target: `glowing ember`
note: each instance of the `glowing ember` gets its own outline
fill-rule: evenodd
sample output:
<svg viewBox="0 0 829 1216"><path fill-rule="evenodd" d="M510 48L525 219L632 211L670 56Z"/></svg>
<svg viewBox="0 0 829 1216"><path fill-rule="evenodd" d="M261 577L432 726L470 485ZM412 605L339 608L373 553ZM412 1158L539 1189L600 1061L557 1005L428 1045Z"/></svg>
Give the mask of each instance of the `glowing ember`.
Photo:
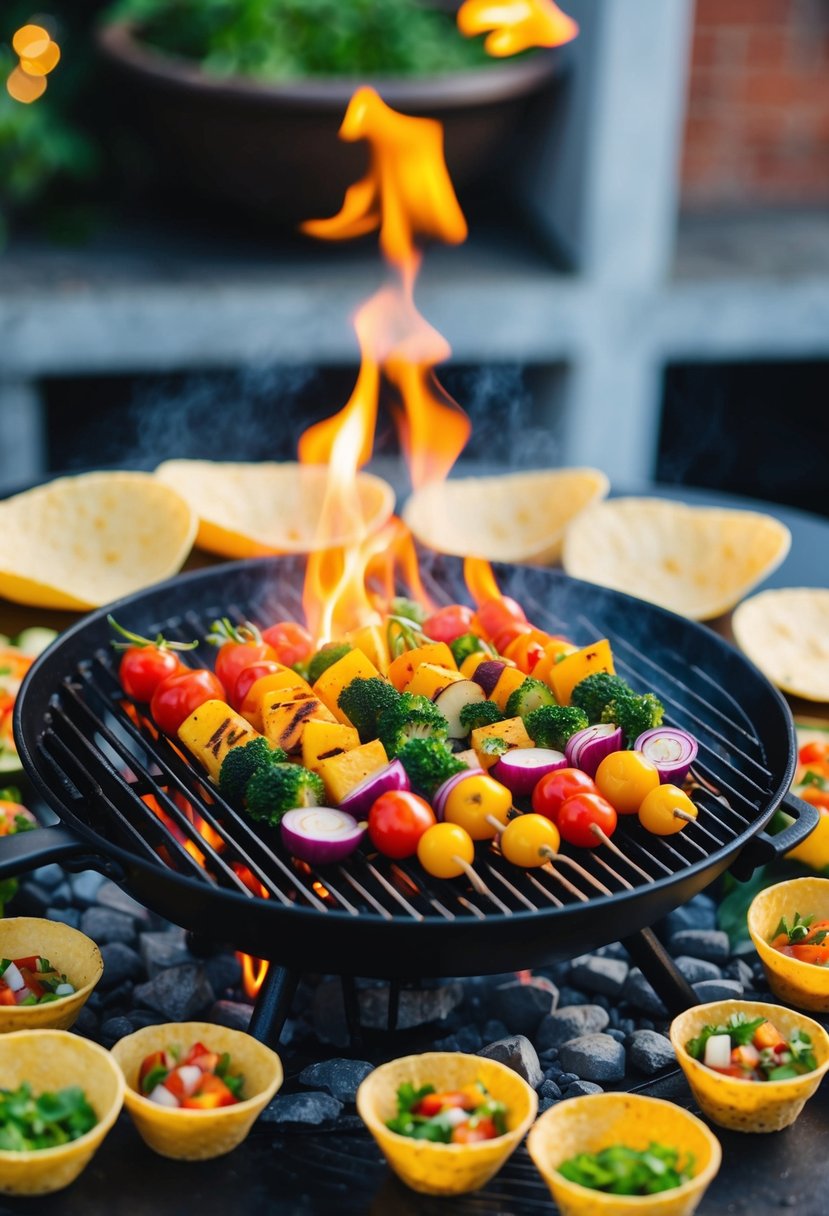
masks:
<svg viewBox="0 0 829 1216"><path fill-rule="evenodd" d="M508 57L536 47L555 47L573 40L579 32L578 24L568 16L551 0L465 0L458 13L457 22L460 32L468 38L487 33L484 44L486 52L494 57Z"/></svg>

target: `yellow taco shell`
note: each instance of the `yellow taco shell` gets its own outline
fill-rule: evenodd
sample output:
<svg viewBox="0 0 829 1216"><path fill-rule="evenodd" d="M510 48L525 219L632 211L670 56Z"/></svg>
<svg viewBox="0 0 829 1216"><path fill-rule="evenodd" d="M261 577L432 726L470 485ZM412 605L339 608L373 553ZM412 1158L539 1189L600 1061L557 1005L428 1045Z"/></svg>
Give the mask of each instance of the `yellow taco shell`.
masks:
<svg viewBox="0 0 829 1216"><path fill-rule="evenodd" d="M96 1044L62 1030L23 1030L0 1037L0 1075L2 1086L13 1090L24 1082L30 1083L34 1094L51 1093L70 1086L80 1086L98 1117L97 1125L80 1138L55 1148L23 1152L0 1150L0 1193L11 1195L45 1195L64 1188L75 1180L91 1159L117 1118L124 1098L124 1080L109 1053Z"/></svg>
<svg viewBox="0 0 829 1216"><path fill-rule="evenodd" d="M735 639L742 650L776 686L789 693L816 702L829 702L829 589L805 588L789 588L763 592L747 600L736 609L732 623Z"/></svg>
<svg viewBox="0 0 829 1216"><path fill-rule="evenodd" d="M450 554L521 563L548 563L559 560L565 529L580 512L607 494L610 482L602 472L588 467L511 473L503 475L455 479L427 484L411 496L404 509L403 518L418 540L433 549Z"/></svg>
<svg viewBox="0 0 829 1216"><path fill-rule="evenodd" d="M538 1102L535 1092L516 1072L493 1060L461 1053L432 1052L399 1058L377 1068L362 1082L357 1094L357 1109L392 1169L412 1190L433 1195L457 1195L482 1188L504 1164L523 1138L535 1117ZM439 1090L456 1090L481 1081L494 1097L507 1105L507 1133L495 1139L467 1145L430 1143L399 1135L386 1127L386 1121L398 1114L397 1089L403 1082L410 1082L417 1088L431 1083Z"/></svg>
<svg viewBox="0 0 829 1216"><path fill-rule="evenodd" d="M563 555L564 569L572 576L637 596L694 620L709 620L725 613L783 561L792 540L788 529L773 517L756 512L691 506L667 500L639 498L618 498L595 506L576 519L567 531Z"/></svg>
<svg viewBox="0 0 829 1216"><path fill-rule="evenodd" d="M103 973L103 961L96 943L81 932L62 923L40 918L15 917L0 920L0 958L14 959L36 955L47 958L76 988L75 993L46 1004L29 1006L0 1006L0 1034L27 1029L55 1029L68 1030L73 1024Z"/></svg>
<svg viewBox="0 0 829 1216"><path fill-rule="evenodd" d="M231 463L191 460L170 460L156 468L158 481L172 487L186 499L199 520L196 542L199 548L230 558L246 558L274 554L300 553L357 542L382 527L393 513L395 497L391 486L380 478L366 472L357 473L355 489L356 498L353 516L342 520L332 535L321 531L322 512L329 475L329 467L288 462Z"/></svg>
<svg viewBox="0 0 829 1216"><path fill-rule="evenodd" d="M806 1102L816 1091L829 1065L829 1036L819 1024L806 1016L777 1005L758 1002L727 1000L693 1007L673 1020L670 1029L670 1039L695 1099L706 1117L720 1126L740 1132L764 1133L782 1130L796 1120ZM684 1044L700 1034L705 1025L723 1025L734 1013L742 1013L749 1019L762 1016L772 1022L788 1040L796 1029L804 1030L811 1037L818 1068L812 1072L787 1080L768 1082L749 1082L717 1073L689 1055Z"/></svg>
<svg viewBox="0 0 829 1216"><path fill-rule="evenodd" d="M748 914L748 929L762 962L771 989L782 1001L800 1008L829 1014L829 968L819 967L782 954L768 944L783 916L791 924L796 913L804 916L814 914L816 920L829 919L829 878L805 877L779 883L758 893L750 906Z"/></svg>
<svg viewBox="0 0 829 1216"><path fill-rule="evenodd" d="M718 1140L700 1119L670 1102L631 1094L606 1093L565 1100L544 1113L531 1130L527 1145L531 1158L547 1184L562 1216L658 1216L688 1216L695 1211L721 1164L721 1149ZM568 1181L556 1170L559 1165L580 1152L594 1153L620 1143L635 1150L644 1150L653 1142L678 1149L682 1160L690 1153L694 1158L694 1177L680 1187L653 1196L622 1196L603 1193Z"/></svg>
<svg viewBox="0 0 829 1216"><path fill-rule="evenodd" d="M150 1148L165 1157L184 1160L205 1160L229 1153L244 1141L256 1119L283 1083L283 1069L279 1056L250 1035L210 1023L186 1022L146 1027L120 1040L112 1049L112 1054L126 1080L125 1104L139 1133ZM187 1052L198 1040L213 1051L230 1053L233 1070L245 1075L244 1100L234 1105L211 1110L169 1109L150 1101L138 1091L138 1075L141 1063L147 1055L177 1045Z"/></svg>
<svg viewBox="0 0 829 1216"><path fill-rule="evenodd" d="M57 480L0 502L0 596L26 605L79 611L100 606L177 574L191 549L196 531L196 518L184 498L150 474L137 472L96 472Z"/></svg>

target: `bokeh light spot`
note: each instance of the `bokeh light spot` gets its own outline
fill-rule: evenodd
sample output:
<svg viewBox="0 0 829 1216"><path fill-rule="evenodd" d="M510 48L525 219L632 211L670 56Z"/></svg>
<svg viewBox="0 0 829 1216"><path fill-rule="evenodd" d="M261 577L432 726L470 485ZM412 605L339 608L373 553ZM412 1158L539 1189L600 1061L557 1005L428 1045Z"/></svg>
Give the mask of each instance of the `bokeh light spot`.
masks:
<svg viewBox="0 0 829 1216"><path fill-rule="evenodd" d="M46 92L47 84L46 76L31 76L18 66L12 70L6 82L7 91L14 100L28 105L40 98Z"/></svg>
<svg viewBox="0 0 829 1216"><path fill-rule="evenodd" d="M55 68L60 60L60 49L57 43L50 41L38 53L33 53L31 47L29 54L21 57L20 67L30 76L46 76Z"/></svg>
<svg viewBox="0 0 829 1216"><path fill-rule="evenodd" d="M48 31L39 25L27 24L17 30L13 37L12 44L14 50L19 57L37 57L44 51L51 41Z"/></svg>

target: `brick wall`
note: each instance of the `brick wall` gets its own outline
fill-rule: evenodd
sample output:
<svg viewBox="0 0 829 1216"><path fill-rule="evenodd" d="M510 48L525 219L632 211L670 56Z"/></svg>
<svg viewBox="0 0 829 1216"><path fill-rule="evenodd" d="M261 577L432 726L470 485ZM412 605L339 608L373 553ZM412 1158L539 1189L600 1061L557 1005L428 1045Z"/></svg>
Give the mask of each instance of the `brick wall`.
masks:
<svg viewBox="0 0 829 1216"><path fill-rule="evenodd" d="M697 0L682 176L683 203L689 210L725 206L818 205L829 202L829 0Z"/></svg>

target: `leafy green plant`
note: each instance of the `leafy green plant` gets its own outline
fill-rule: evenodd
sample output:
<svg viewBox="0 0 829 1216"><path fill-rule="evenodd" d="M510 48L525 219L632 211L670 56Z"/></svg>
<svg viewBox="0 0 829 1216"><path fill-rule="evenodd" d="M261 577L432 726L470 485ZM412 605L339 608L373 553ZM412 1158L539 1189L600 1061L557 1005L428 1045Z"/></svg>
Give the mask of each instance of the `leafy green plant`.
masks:
<svg viewBox="0 0 829 1216"><path fill-rule="evenodd" d="M490 63L480 40L466 40L457 29L453 10L436 0L314 0L119 0L106 12L106 20L127 20L134 24L141 40L160 51L196 61L207 71L218 76L241 75L276 81L310 76L427 75L457 71Z"/></svg>

